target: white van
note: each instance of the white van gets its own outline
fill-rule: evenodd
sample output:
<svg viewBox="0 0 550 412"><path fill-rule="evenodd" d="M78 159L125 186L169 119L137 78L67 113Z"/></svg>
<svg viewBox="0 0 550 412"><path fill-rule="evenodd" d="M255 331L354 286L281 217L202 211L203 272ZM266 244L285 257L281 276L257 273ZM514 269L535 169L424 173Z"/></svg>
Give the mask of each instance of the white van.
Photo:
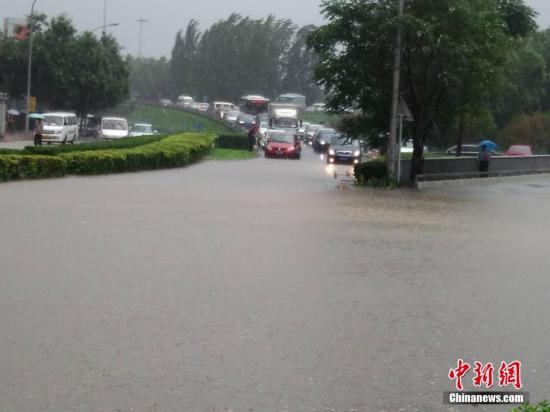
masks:
<svg viewBox="0 0 550 412"><path fill-rule="evenodd" d="M100 134L101 138L106 140L110 140L128 137L129 135L129 129L127 120L123 118L113 117L103 117L101 123L101 130Z"/></svg>
<svg viewBox="0 0 550 412"><path fill-rule="evenodd" d="M42 141L48 144L55 143L59 143L64 144L68 142L72 144L79 138L79 128L77 116L73 113L59 112L53 112L44 114L43 124Z"/></svg>
<svg viewBox="0 0 550 412"><path fill-rule="evenodd" d="M194 102L194 99L190 96L184 95L182 95L178 97L177 101L177 105L180 106L187 107L191 106Z"/></svg>
<svg viewBox="0 0 550 412"><path fill-rule="evenodd" d="M222 118L226 115L224 114L235 110L235 105L232 103L228 102L216 101L217 102L213 102L211 107L214 112Z"/></svg>

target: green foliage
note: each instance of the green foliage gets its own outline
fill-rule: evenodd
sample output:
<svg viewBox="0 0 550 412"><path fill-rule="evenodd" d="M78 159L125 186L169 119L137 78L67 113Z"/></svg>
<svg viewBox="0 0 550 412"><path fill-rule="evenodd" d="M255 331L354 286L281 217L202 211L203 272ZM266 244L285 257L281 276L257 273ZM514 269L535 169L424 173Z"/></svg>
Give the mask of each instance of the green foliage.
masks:
<svg viewBox="0 0 550 412"><path fill-rule="evenodd" d="M511 412L550 412L550 403L547 401L543 401L536 405L524 405L517 408L513 408Z"/></svg>
<svg viewBox="0 0 550 412"><path fill-rule="evenodd" d="M183 134L164 138L134 147L123 147L115 148L104 143L95 150L61 152L56 155L45 156L41 155L0 155L0 181L20 179L29 179L55 177L60 177L66 174L81 175L92 175L110 173L116 173L167 168L181 167L197 161L208 154L216 139L216 135L200 134Z"/></svg>
<svg viewBox="0 0 550 412"><path fill-rule="evenodd" d="M302 117L304 121L314 124L318 124L325 125L328 127L335 127L339 124L340 116L335 114L332 114L324 112L309 112L305 113L304 112Z"/></svg>
<svg viewBox="0 0 550 412"><path fill-rule="evenodd" d="M24 154L32 154L54 156L58 155L62 153L79 152L97 150L126 149L140 146L156 142L161 140L164 136L142 136L138 137L131 137L110 141L104 141L71 145L34 146L28 146L23 150Z"/></svg>
<svg viewBox="0 0 550 412"><path fill-rule="evenodd" d="M354 170L356 181L357 179L358 184L363 185L370 183L374 185L385 182L388 178L387 171L387 163L386 159L382 157L378 159L368 161L354 166Z"/></svg>
<svg viewBox="0 0 550 412"><path fill-rule="evenodd" d="M66 162L62 159L45 156L31 156L9 155L0 155L0 181L5 181L21 179L33 179L59 177L64 176L66 172Z"/></svg>
<svg viewBox="0 0 550 412"><path fill-rule="evenodd" d="M232 160L230 161L239 160L246 160L258 157L256 152L251 152L247 150L243 150L225 149L216 148L210 152L208 158L215 160Z"/></svg>
<svg viewBox="0 0 550 412"><path fill-rule="evenodd" d="M151 58L138 58L128 57L129 73L129 84L132 95L144 99L156 102L162 98L173 97L174 91L174 86L172 82L172 77L170 69L170 61L163 57L159 59Z"/></svg>
<svg viewBox="0 0 550 412"><path fill-rule="evenodd" d="M403 36L401 92L411 111L415 121L410 131L414 144L413 175L421 171L424 145L434 136L450 129L458 117L466 113L476 116L500 90L506 78L506 63L518 36L527 35L534 26L532 10L524 5L522 0L489 1L485 0L451 0L445 1L420 0L406 3L405 12L402 22ZM397 17L397 2L393 0L355 1L326 0L323 4L323 13L328 23L312 32L307 42L318 54L320 62L314 75L328 93L328 106L337 112L349 107L359 107L365 113L368 126L379 134L386 134L389 125L395 38L399 21Z"/></svg>
<svg viewBox="0 0 550 412"><path fill-rule="evenodd" d="M128 97L128 71L127 64L120 55L120 47L111 36L95 37L91 32L77 33L71 21L65 16L53 17L49 22L44 19L39 25L34 37L33 50L32 94L37 97L40 106L52 109L73 109L81 116L91 112L96 112L116 105ZM25 94L27 73L26 67L29 45L28 40L21 41L11 38L0 42L0 89L7 90L11 96L16 97Z"/></svg>
<svg viewBox="0 0 550 412"><path fill-rule="evenodd" d="M216 147L222 149L247 150L248 150L249 146L249 140L247 135L241 134L237 134L234 133L230 134L219 134L216 143Z"/></svg>
<svg viewBox="0 0 550 412"><path fill-rule="evenodd" d="M236 14L232 14L226 19L220 20L201 33L197 21L191 20L184 32L178 32L172 52L171 68L175 87L172 97L182 94L192 95L201 100L205 97L209 100L230 100L236 103L242 95L250 93L262 94L272 98L283 92L295 92L303 94L312 101L320 94L320 90L312 78L312 68L316 61L315 56L305 47L305 38L313 26L307 26L299 30L290 20L278 19L271 15L263 19L254 19Z"/></svg>
<svg viewBox="0 0 550 412"><path fill-rule="evenodd" d="M523 114L512 117L506 125L501 131L496 139L502 148L506 148L513 144L524 144L533 146L535 153L550 153L550 113L543 113L537 112L530 115Z"/></svg>

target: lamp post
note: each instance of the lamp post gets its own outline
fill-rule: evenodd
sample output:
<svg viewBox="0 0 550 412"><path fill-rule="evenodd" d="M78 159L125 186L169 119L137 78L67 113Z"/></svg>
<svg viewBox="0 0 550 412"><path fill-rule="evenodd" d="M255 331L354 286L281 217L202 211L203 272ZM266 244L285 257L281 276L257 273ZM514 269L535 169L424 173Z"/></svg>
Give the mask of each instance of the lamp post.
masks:
<svg viewBox="0 0 550 412"><path fill-rule="evenodd" d="M143 23L147 22L147 20L142 18L137 20L140 24L139 44L139 50L138 57L141 58L142 54L142 39L143 27Z"/></svg>
<svg viewBox="0 0 550 412"><path fill-rule="evenodd" d="M34 8L37 0L33 0L31 11L29 19L29 44L28 63L27 84L26 105L27 105L26 109L25 130L28 135L29 131L30 100L31 90L31 79L32 59L33 33Z"/></svg>
<svg viewBox="0 0 550 412"><path fill-rule="evenodd" d="M92 32L92 33L99 30L103 29L103 35L105 35L105 28L110 27L115 27L121 24L119 23L108 23L110 24L102 25L90 31Z"/></svg>
<svg viewBox="0 0 550 412"><path fill-rule="evenodd" d="M396 45L394 67L392 102L392 108L389 140L388 147L388 173L391 177L396 175L396 160L398 117L398 110L400 85L402 42L402 19L404 11L404 0L399 0L398 15L398 26L396 40Z"/></svg>

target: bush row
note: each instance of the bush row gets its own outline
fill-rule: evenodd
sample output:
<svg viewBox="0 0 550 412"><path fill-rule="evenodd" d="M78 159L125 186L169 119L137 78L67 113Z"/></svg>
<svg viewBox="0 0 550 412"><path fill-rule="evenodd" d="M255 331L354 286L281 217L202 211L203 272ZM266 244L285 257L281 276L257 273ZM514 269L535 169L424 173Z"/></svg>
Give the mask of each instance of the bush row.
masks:
<svg viewBox="0 0 550 412"><path fill-rule="evenodd" d="M374 182L383 180L388 177L387 172L387 164L386 159L382 157L378 159L372 160L359 164L354 167L355 176L358 184L369 184L369 182Z"/></svg>
<svg viewBox="0 0 550 412"><path fill-rule="evenodd" d="M128 149L152 143L162 140L165 136L140 136L138 137L131 137L123 138L111 141L105 141L101 140L97 142L79 144L75 145L66 145L26 146L22 154L33 154L53 156L63 153L88 151L110 149Z"/></svg>
<svg viewBox="0 0 550 412"><path fill-rule="evenodd" d="M216 147L223 149L248 150L249 145L248 138L247 134L240 134L234 133L236 134L219 134L216 143Z"/></svg>
<svg viewBox="0 0 550 412"><path fill-rule="evenodd" d="M208 154L217 139L215 135L184 134L163 138L155 142L127 149L111 149L63 152L56 155L0 155L0 180L30 179L54 177L60 177L67 174L82 175L89 175L169 168L184 166L196 161Z"/></svg>

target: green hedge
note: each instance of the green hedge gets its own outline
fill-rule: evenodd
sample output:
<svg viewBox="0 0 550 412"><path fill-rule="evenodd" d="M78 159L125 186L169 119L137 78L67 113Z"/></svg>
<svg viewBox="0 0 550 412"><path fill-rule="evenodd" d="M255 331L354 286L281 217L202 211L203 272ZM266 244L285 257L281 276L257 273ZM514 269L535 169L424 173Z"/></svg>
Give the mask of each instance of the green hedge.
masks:
<svg viewBox="0 0 550 412"><path fill-rule="evenodd" d="M355 176L359 184L368 184L369 181L378 181L387 178L387 163L385 158L378 158L380 159L371 160L354 166Z"/></svg>
<svg viewBox="0 0 550 412"><path fill-rule="evenodd" d="M89 175L169 168L185 166L200 159L209 153L216 140L216 135L194 134L183 134L164 138L154 142L127 149L111 149L76 151L63 152L56 155L51 154L47 156L39 155L0 155L0 180L29 179L55 177L60 177L66 174L81 175Z"/></svg>
<svg viewBox="0 0 550 412"><path fill-rule="evenodd" d="M0 155L0 181L16 180L21 179L31 179L44 178L61 177L66 174L66 164L65 160L59 158L48 156L40 156Z"/></svg>
<svg viewBox="0 0 550 412"><path fill-rule="evenodd" d="M23 151L24 154L33 154L53 156L63 153L88 151L110 149L126 149L153 143L162 140L165 136L141 136L137 137L131 137L123 138L111 141L102 141L72 145L54 145L32 146L26 146Z"/></svg>
<svg viewBox="0 0 550 412"><path fill-rule="evenodd" d="M249 150L249 145L248 136L245 134L238 134L219 134L217 139L216 146L221 149Z"/></svg>

